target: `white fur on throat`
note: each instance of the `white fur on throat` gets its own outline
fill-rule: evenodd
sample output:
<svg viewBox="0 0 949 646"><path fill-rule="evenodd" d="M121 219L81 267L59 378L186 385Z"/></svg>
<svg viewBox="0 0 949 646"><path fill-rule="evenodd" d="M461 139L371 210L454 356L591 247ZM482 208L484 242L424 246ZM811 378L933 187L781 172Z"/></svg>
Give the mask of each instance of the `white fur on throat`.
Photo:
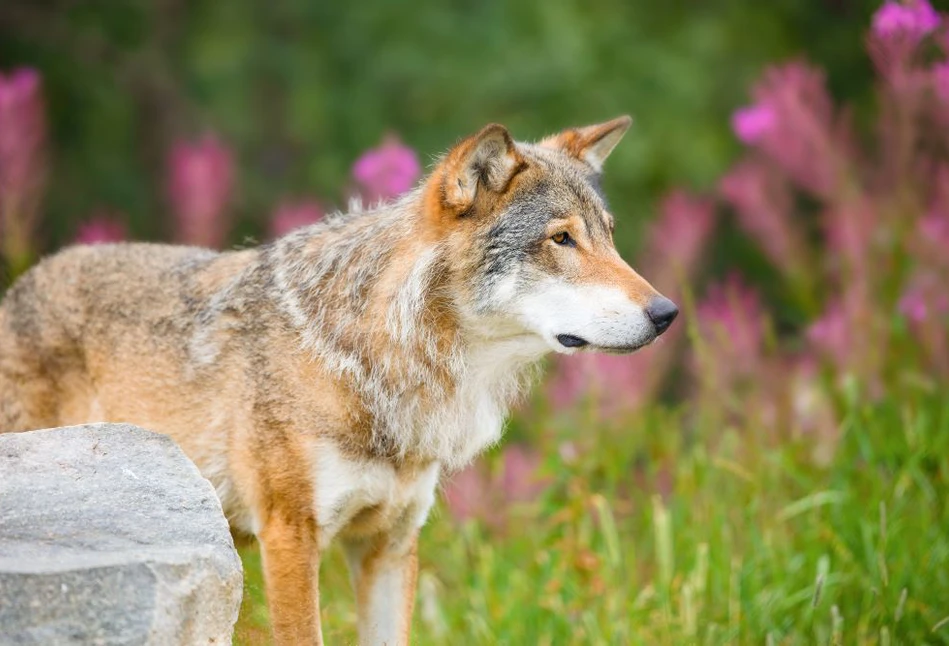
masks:
<svg viewBox="0 0 949 646"><path fill-rule="evenodd" d="M438 272L445 269L446 251L437 245L416 246L410 258L393 253L398 243L412 242L416 229L418 192L372 212L341 215L283 238L274 244L274 275L280 306L301 336L302 345L331 372L350 382L372 418L374 450L398 458L414 457L439 461L448 470L458 469L499 438L509 408L530 380L531 368L550 349L539 337L527 336L497 338L461 328L452 338L447 351L430 316L434 298L450 303L453 296L437 293ZM384 318L367 310L379 301L387 303ZM396 285L394 292L382 293L382 285ZM378 333L384 332L386 343L379 345Z"/></svg>

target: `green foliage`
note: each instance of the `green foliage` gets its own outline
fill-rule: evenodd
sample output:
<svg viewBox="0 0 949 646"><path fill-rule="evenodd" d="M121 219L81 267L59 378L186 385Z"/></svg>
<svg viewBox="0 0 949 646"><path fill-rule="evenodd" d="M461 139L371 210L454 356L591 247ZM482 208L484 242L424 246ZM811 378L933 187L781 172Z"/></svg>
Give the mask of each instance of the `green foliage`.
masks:
<svg viewBox="0 0 949 646"><path fill-rule="evenodd" d="M564 465L549 437L545 472L553 479L547 494L535 504L522 507L502 532L491 532L477 524L458 525L440 508L422 534L420 590L414 621L417 644L519 644L949 644L949 623L937 627L949 614L949 509L944 492L949 475L949 405L935 396L909 396L902 401L852 406L847 412L832 460L822 465L818 437L774 438L760 428L709 428L657 407L614 431L601 430L596 444L612 450L586 453L577 464ZM335 550L323 564L322 615L327 643L353 643L355 615L343 559ZM244 550L248 593L236 643L257 644L266 639L266 618L256 547Z"/></svg>
<svg viewBox="0 0 949 646"><path fill-rule="evenodd" d="M747 85L765 62L807 51L844 83L838 89L850 96L864 96L869 79L858 44L875 1L804 3L788 0L765 3L725 0L699 3L634 1L516 3L421 0L410 5L373 0L357 4L283 0L279 3L156 0L121 3L14 0L0 4L0 69L28 63L44 74L54 133L52 186L47 201L45 240L47 250L73 238L77 222L95 208L107 207L129 213L136 236L147 239L167 237L161 161L171 140L214 128L237 147L241 162L239 243L244 235L259 235L269 210L281 195L314 194L339 205L352 160L391 129L424 155L438 155L460 137L493 120L507 124L519 138L533 138L567 127L631 112L637 119L635 129L609 162L606 189L626 226L619 227L619 244L627 253L636 250L640 223L649 219L657 194L673 185L710 186L737 151L726 123L731 110L745 101Z"/></svg>

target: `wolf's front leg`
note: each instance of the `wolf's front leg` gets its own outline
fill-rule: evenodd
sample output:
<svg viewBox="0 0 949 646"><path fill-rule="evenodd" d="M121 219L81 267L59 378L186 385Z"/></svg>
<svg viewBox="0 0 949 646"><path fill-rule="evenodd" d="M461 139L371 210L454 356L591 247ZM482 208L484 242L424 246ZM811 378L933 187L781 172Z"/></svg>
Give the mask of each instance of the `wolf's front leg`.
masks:
<svg viewBox="0 0 949 646"><path fill-rule="evenodd" d="M403 646L409 643L410 630L415 597L417 573L417 529L408 536L379 535L370 539L344 542L344 546L357 601L359 646Z"/></svg>
<svg viewBox="0 0 949 646"><path fill-rule="evenodd" d="M259 533L267 597L275 643L280 646L323 644L320 623L318 584L319 558L316 526L312 519L289 518L274 512Z"/></svg>

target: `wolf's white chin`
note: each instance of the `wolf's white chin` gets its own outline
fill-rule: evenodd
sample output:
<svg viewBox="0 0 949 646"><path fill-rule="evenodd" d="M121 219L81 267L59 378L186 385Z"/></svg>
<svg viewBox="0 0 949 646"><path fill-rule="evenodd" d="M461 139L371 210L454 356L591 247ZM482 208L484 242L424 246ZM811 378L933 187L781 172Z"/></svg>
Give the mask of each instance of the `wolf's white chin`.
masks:
<svg viewBox="0 0 949 646"><path fill-rule="evenodd" d="M571 355L583 353L590 354L606 354L619 356L632 354L648 345L654 341L655 336L644 341L640 341L624 345L614 345L608 346L592 344L591 343L581 347L567 347L555 340L548 342L555 353L565 355Z"/></svg>
<svg viewBox="0 0 949 646"><path fill-rule="evenodd" d="M656 339L656 330L643 308L619 289L611 287L570 284L562 281L549 280L534 286L529 294L521 295L515 300L518 317L524 326L542 337L555 353L570 355L579 352L597 352L615 354L628 354Z"/></svg>

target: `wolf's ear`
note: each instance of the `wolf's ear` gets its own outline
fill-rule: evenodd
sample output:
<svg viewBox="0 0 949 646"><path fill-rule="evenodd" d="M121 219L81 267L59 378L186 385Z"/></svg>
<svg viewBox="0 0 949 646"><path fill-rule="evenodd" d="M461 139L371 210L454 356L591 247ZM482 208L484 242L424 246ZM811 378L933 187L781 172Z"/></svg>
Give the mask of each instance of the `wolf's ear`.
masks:
<svg viewBox="0 0 949 646"><path fill-rule="evenodd" d="M545 147L561 150L574 157L589 164L597 173L602 171L603 163L628 130L632 122L632 117L625 115L603 123L574 129L570 129L542 140L539 144Z"/></svg>
<svg viewBox="0 0 949 646"><path fill-rule="evenodd" d="M517 151L514 142L506 128L498 124L492 124L485 127L478 133L466 139L452 149L444 162L443 193L446 205L463 209L472 205L479 191L487 191L495 193L503 192L513 176L523 168L523 159Z"/></svg>

